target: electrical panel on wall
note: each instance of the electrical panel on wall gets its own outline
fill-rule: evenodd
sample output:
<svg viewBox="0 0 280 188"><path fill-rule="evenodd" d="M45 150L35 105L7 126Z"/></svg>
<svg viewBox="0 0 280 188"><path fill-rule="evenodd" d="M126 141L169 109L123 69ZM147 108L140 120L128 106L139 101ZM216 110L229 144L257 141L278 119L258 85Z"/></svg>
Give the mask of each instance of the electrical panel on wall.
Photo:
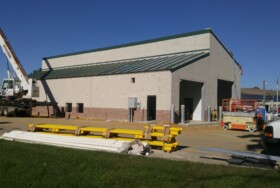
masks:
<svg viewBox="0 0 280 188"><path fill-rule="evenodd" d="M137 108L137 97L129 97L128 100L128 108Z"/></svg>

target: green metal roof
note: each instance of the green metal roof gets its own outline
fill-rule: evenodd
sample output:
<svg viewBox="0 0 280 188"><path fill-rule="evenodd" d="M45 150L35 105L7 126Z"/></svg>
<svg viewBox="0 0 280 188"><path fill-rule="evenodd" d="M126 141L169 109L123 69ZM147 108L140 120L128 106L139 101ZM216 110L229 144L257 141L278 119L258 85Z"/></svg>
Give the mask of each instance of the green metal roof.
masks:
<svg viewBox="0 0 280 188"><path fill-rule="evenodd" d="M55 79L64 78L83 77L91 76L112 75L119 74L138 73L145 72L162 71L166 70L173 71L177 70L192 63L209 55L209 52L202 51L198 52L188 53L165 56L161 56L150 58L146 58L129 60L116 62L107 62L95 64L91 64L82 66L78 66L68 67L60 69L55 69L47 71L41 71L34 74L30 75L30 77L40 80L45 79Z"/></svg>

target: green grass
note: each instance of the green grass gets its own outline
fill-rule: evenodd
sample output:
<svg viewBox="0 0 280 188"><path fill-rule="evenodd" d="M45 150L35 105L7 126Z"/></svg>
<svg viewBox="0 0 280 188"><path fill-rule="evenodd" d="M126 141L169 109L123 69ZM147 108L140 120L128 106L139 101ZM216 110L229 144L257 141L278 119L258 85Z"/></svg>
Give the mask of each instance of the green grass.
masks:
<svg viewBox="0 0 280 188"><path fill-rule="evenodd" d="M102 152L78 150L31 144L27 144L0 140L0 187L72 187L216 187L280 187L280 175L278 170L264 170L252 168L242 168L227 166L210 165L197 163L159 159L139 156L135 156Z"/></svg>

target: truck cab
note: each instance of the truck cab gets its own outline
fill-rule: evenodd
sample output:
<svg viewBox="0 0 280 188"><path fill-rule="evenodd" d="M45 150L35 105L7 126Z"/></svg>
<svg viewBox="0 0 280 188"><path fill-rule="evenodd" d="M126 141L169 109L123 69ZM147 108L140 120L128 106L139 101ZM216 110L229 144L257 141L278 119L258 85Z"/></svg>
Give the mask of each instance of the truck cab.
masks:
<svg viewBox="0 0 280 188"><path fill-rule="evenodd" d="M4 79L2 84L0 92L0 96L9 98L13 98L14 96L14 98L19 97L20 91L21 93L20 82L15 80L16 79Z"/></svg>
<svg viewBox="0 0 280 188"><path fill-rule="evenodd" d="M266 151L271 152L278 154L280 154L280 120L275 120L277 121L273 121L267 124L264 131L264 135L261 140L261 142L264 147Z"/></svg>
<svg viewBox="0 0 280 188"><path fill-rule="evenodd" d="M5 96L9 97L10 96L14 96L14 80L10 79L4 79L3 82L1 89L1 93L0 94L1 96Z"/></svg>

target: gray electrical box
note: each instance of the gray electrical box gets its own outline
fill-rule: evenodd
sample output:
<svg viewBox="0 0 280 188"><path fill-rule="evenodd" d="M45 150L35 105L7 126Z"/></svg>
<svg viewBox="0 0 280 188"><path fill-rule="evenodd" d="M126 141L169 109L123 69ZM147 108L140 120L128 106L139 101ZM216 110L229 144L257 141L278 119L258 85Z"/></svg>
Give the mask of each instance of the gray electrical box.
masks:
<svg viewBox="0 0 280 188"><path fill-rule="evenodd" d="M141 102L138 102L137 105L137 109L141 109Z"/></svg>
<svg viewBox="0 0 280 188"><path fill-rule="evenodd" d="M137 97L129 97L128 100L128 108L137 108Z"/></svg>

